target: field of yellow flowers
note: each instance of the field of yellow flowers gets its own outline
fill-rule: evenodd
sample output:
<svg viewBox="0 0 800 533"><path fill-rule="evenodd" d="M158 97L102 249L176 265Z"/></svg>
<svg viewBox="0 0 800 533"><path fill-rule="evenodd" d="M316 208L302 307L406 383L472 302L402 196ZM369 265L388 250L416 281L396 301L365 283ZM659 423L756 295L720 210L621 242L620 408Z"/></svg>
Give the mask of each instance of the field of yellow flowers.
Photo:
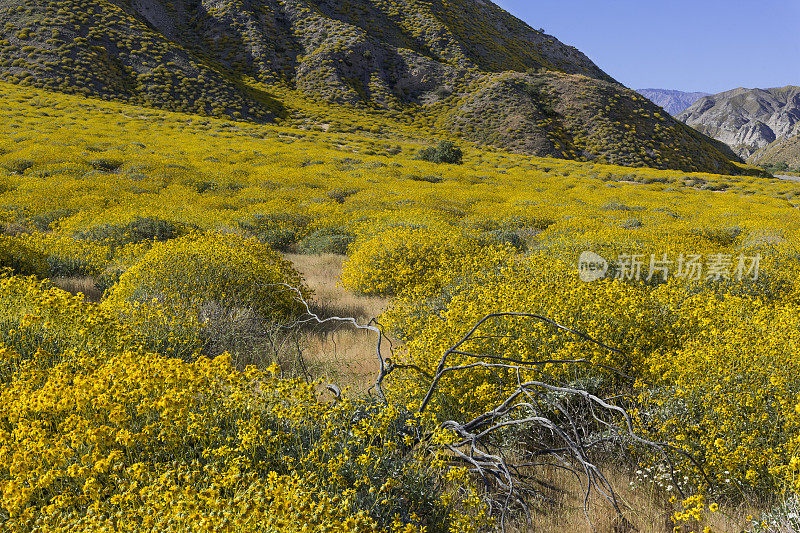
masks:
<svg viewBox="0 0 800 533"><path fill-rule="evenodd" d="M406 126L361 112L348 116L365 127L344 134L310 126L265 126L157 111L2 85L0 104L0 518L3 531L480 531L501 526L493 488L460 460L452 421L472 421L502 404L521 382L544 384L527 403L549 420L576 421L604 457L603 435L621 435L566 398L566 390L581 390L629 413L632 433L661 448L618 442L641 481L686 504L674 525L701 526L708 509L703 502L778 501L800 491L800 184L759 177L737 177L625 168L519 156L464 145L463 165L436 164L415 157L433 142ZM294 375L277 356L249 366L248 351L273 348L287 329L304 327L314 294L283 254L287 253L347 255L340 282L355 293L391 298L391 306L376 322L394 346L383 350L381 385L364 397L326 388L323 376ZM542 429L523 423L493 429L491 446L544 457L549 438ZM63 291L50 279L89 278L103 296L96 301ZM581 335L560 331L552 324L513 313L542 316ZM524 475L539 476L533 461Z"/></svg>

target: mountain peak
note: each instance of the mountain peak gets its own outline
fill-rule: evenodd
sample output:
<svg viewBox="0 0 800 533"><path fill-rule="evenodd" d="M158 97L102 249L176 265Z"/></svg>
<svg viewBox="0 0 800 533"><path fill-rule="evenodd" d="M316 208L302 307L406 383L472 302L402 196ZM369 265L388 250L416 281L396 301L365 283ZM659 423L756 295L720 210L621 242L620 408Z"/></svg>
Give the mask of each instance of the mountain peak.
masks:
<svg viewBox="0 0 800 533"><path fill-rule="evenodd" d="M781 88L759 89L738 88L706 97L684 111L676 117L701 132L729 145L743 158L749 157L776 141L789 138L800 134L800 86L786 86Z"/></svg>

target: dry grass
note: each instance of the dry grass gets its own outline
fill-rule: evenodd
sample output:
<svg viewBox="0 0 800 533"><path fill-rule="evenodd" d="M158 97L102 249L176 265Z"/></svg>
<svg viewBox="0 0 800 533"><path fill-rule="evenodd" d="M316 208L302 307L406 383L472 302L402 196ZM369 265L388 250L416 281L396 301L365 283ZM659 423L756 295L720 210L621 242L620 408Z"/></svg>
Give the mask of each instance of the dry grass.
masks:
<svg viewBox="0 0 800 533"><path fill-rule="evenodd" d="M315 375L324 375L326 379L342 387L350 387L356 392L362 392L372 384L377 376L378 364L376 353L377 336L371 332L358 330L346 325L338 325L332 328L315 328L310 331L305 341L304 357L311 373ZM361 296L345 289L339 283L342 267L345 257L333 254L311 255L287 254L287 258L303 276L306 284L315 292L311 304L315 311L322 317L338 316L355 318L363 324L378 316L387 308L388 300L381 298Z"/></svg>
<svg viewBox="0 0 800 533"><path fill-rule="evenodd" d="M588 511L584 509L583 500L585 489L574 476L557 468L537 474L554 488L553 494L559 502L555 507L551 504L535 509L528 523L519 522L508 528L508 533L572 533L672 533L674 525L671 520L674 509L667 493L650 485L640 485L636 488L631 488L632 474L621 467L612 465L605 468L604 472L615 489L622 515L618 516L612 505L600 495L593 493L589 501ZM375 334L344 325L333 328L315 328L304 333L302 353L307 369L313 376L324 376L326 380L343 388L350 387L353 394L363 393L374 382L378 369ZM353 317L364 323L381 314L390 302L386 299L356 295L339 285L340 274L345 257L331 254L315 255L286 254L286 258L301 272L307 284L314 292L313 307L321 316ZM747 515L757 515L752 506L743 505L739 507L721 507L720 511L711 515L708 525L717 533L740 533L745 530Z"/></svg>
<svg viewBox="0 0 800 533"><path fill-rule="evenodd" d="M343 329L338 331L310 334L306 347L307 363L312 374L324 375L326 380L343 388L351 388L351 395L365 392L376 380L379 368L376 352L377 335L369 332L358 331L351 328Z"/></svg>
<svg viewBox="0 0 800 533"><path fill-rule="evenodd" d="M285 254L287 258L303 276L306 283L314 292L313 302L318 309L330 316L343 316L356 318L365 321L378 316L385 310L389 300L381 298L362 296L353 293L340 286L339 282L345 256L330 254L313 255Z"/></svg>
<svg viewBox="0 0 800 533"><path fill-rule="evenodd" d="M72 276L70 277L58 277L51 279L51 283L55 286L74 295L82 294L87 301L96 303L101 301L103 295L103 291L97 287L94 278L86 276Z"/></svg>
<svg viewBox="0 0 800 533"><path fill-rule="evenodd" d="M554 469L541 473L548 484L556 488L553 492L559 502L556 506L546 505L534 510L531 519L526 523L520 521L508 529L509 533L562 533L566 532L591 533L672 533L674 526L671 517L678 504L670 504L668 493L649 484L632 487L633 476L618 466L610 465L602 470L615 489L618 503L622 512L621 516L616 513L612 504L597 493L593 493L586 511L583 505L585 489L573 475ZM746 516L759 514L745 505L734 507L720 505L720 512L711 514L708 522L697 529L684 529L682 532L701 531L709 525L715 533L740 533L746 530Z"/></svg>

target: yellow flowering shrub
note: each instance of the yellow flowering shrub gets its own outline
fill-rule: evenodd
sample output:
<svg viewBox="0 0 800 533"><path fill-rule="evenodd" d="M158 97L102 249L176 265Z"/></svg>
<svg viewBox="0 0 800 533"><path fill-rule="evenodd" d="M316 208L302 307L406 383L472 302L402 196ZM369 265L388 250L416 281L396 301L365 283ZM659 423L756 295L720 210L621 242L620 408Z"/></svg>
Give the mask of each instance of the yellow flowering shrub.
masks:
<svg viewBox="0 0 800 533"><path fill-rule="evenodd" d="M69 349L92 351L118 349L130 345L129 331L118 322L114 314L99 306L86 303L82 297L72 295L33 277L21 277L0 275L0 340L24 357L28 357L40 350L56 353Z"/></svg>
<svg viewBox="0 0 800 533"><path fill-rule="evenodd" d="M656 295L646 287L615 281L587 284L578 280L569 265L545 253L517 261L495 270L488 270L443 293L437 298L420 299L417 295L408 295L395 303L384 322L406 340L402 354L406 360L433 374L443 354L466 334L474 324L491 313L522 313L538 315L578 331L620 351L615 353L580 336L559 330L547 322L526 317L500 317L485 323L474 335L475 339L460 348L460 352L473 353L476 358L460 353L450 354L447 366L465 365L477 362L480 355L490 362L502 362L502 358L512 358L528 364L531 370L523 372L522 378L556 379L572 381L593 377L602 379L608 385L626 381L625 375L634 376L641 371L645 355L658 346L674 346L675 338L670 317ZM515 371L491 368L447 375L441 382L439 402L461 411L459 415L476 415L504 398L517 382ZM584 359L586 364L563 364L556 361L571 361Z"/></svg>
<svg viewBox="0 0 800 533"><path fill-rule="evenodd" d="M29 235L19 237L30 246L40 250L45 254L49 268L46 275L55 276L86 275L92 276L101 274L114 254L109 244L76 239L71 235L60 233L46 233L36 232Z"/></svg>
<svg viewBox="0 0 800 533"><path fill-rule="evenodd" d="M737 297L696 301L694 334L667 357L655 354L647 362L655 386L648 391L646 402L656 436L674 443L697 458L720 492L736 495L743 488L759 493L773 492L782 488L799 489L795 472L798 461L797 447L800 442L800 363L795 355L800 338L800 314L796 306L772 305Z"/></svg>
<svg viewBox="0 0 800 533"><path fill-rule="evenodd" d="M109 528L121 531L319 531L475 531L491 523L466 471L450 468L447 459L412 446L411 435L430 431L425 421L397 406L346 399L330 402L318 395L321 383L279 378L279 368L235 370L229 356L197 357L192 363L144 351L116 316L97 306L30 278L4 277L0 294L0 525L4 531L95 531Z"/></svg>
<svg viewBox="0 0 800 533"><path fill-rule="evenodd" d="M500 262L511 253L500 245L488 245L475 237L456 230L440 231L417 227L388 227L385 231L363 237L356 241L342 273L342 282L347 286L364 294L388 296L394 296L402 292L416 289L428 292L434 292L451 283L459 277L468 275L493 261Z"/></svg>
<svg viewBox="0 0 800 533"><path fill-rule="evenodd" d="M697 532L702 525L707 519L707 513L705 497L701 494L696 494L686 498L680 502L681 508L677 511L673 513L672 519L673 523L677 524L673 529L673 533L681 533L687 529ZM708 511L715 512L718 510L718 505L713 503L709 506ZM708 526L703 529L703 533L712 533L712 529Z"/></svg>
<svg viewBox="0 0 800 533"><path fill-rule="evenodd" d="M308 297L309 291L303 285L300 275L278 254L254 239L232 234L194 234L155 245L132 267L125 272L102 305L118 312L156 347L174 346L176 339L194 339L184 345L180 355L189 356L203 345L205 326L221 313L225 320L249 319L286 320L302 311L298 296ZM249 312L256 314L248 318Z"/></svg>
<svg viewBox="0 0 800 533"><path fill-rule="evenodd" d="M45 276L49 271L49 266L47 262L47 255L39 248L26 243L24 239L14 237L6 235L0 234L0 268L8 268L17 273L23 275L32 275Z"/></svg>

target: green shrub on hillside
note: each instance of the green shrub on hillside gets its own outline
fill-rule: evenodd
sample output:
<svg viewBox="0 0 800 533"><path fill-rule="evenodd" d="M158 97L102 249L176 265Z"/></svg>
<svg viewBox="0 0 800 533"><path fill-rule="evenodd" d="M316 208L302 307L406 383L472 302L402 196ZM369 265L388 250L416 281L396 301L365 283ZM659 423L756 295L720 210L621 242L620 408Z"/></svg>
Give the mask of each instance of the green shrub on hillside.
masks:
<svg viewBox="0 0 800 533"><path fill-rule="evenodd" d="M298 244L298 248L301 253L312 255L317 254L330 253L342 255L347 255L350 246L355 240L355 235L350 233L333 229L321 229L312 233L303 239Z"/></svg>
<svg viewBox="0 0 800 533"><path fill-rule="evenodd" d="M449 141L440 141L436 147L428 147L421 150L418 155L419 159L439 164L443 163L454 164L463 164L463 153L462 149Z"/></svg>
<svg viewBox="0 0 800 533"><path fill-rule="evenodd" d="M309 218L303 215L287 213L272 213L268 214L256 214L251 221L241 221L239 224L242 230L253 236L262 242L277 250L288 251L304 236L305 228L310 222Z"/></svg>
<svg viewBox="0 0 800 533"><path fill-rule="evenodd" d="M186 225L154 217L137 217L127 224L107 224L87 229L78 233L76 237L80 239L97 242L103 242L117 246L122 246L133 243L153 240L161 242L176 238L188 233L189 229Z"/></svg>

